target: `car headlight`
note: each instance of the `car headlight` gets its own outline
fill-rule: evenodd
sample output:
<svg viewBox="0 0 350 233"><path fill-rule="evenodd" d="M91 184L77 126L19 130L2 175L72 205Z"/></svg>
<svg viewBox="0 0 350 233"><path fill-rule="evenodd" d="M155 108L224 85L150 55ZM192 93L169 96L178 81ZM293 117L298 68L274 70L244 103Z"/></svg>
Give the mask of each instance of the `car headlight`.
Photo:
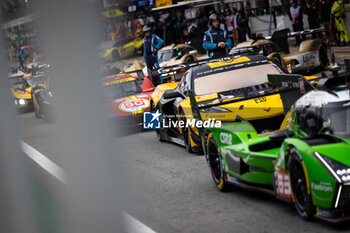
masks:
<svg viewBox="0 0 350 233"><path fill-rule="evenodd" d="M25 105L26 103L27 102L23 99L16 99L14 101L16 106L17 105Z"/></svg>
<svg viewBox="0 0 350 233"><path fill-rule="evenodd" d="M19 105L25 105L26 103L27 102L23 99L19 99L18 101Z"/></svg>
<svg viewBox="0 0 350 233"><path fill-rule="evenodd" d="M203 109L199 110L202 112L209 113L220 113L227 112L231 112L230 110L220 107L213 106L215 107L205 108L207 109Z"/></svg>
<svg viewBox="0 0 350 233"><path fill-rule="evenodd" d="M340 183L345 183L350 182L350 167L332 159L326 156L322 155L317 152L314 153L314 154L322 163L336 180Z"/></svg>

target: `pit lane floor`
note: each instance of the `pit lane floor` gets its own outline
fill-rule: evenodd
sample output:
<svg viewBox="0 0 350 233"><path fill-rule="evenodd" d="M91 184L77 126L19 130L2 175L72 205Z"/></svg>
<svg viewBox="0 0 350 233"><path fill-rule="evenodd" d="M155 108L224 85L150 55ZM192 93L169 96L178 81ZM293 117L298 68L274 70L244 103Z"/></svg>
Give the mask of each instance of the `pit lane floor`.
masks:
<svg viewBox="0 0 350 233"><path fill-rule="evenodd" d="M204 157L187 153L184 148L168 143L158 142L154 131L138 132L129 131L129 135L116 139L128 152L122 159L124 184L122 188L126 205L122 206L125 211L158 233L199 232L207 233L218 232L335 232L350 232L350 227L348 223L333 225L317 220L310 222L303 221L297 214L293 206L278 201L273 197L267 195L238 188L228 193L219 193L214 185L207 166ZM56 164L60 166L60 159L55 152L55 143L51 140L55 132L55 125L46 123L39 119L35 118L34 113L18 115L21 128L21 139L42 153ZM35 175L37 184L48 196L41 194L37 196L44 199L44 207L40 209L42 216L41 223L48 226L42 226L43 232L52 232L51 219L46 216L54 216L57 210L51 210L51 201L46 198L55 196L47 187L54 185L58 191L63 185L40 167L34 164L32 170Z"/></svg>

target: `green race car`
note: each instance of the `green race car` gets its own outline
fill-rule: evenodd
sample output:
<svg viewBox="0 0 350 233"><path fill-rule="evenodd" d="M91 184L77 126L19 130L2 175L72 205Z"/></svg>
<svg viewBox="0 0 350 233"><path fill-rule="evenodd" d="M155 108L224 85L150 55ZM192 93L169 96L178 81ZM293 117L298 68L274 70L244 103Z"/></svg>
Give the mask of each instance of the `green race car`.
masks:
<svg viewBox="0 0 350 233"><path fill-rule="evenodd" d="M318 89L314 89L302 76L294 75L269 75L269 81L281 94L282 101L285 107L291 107L282 124L280 130L269 132L268 124L264 133L258 134L255 128L247 121L239 116L231 123L224 124L218 128L200 129L202 144L211 173L216 186L221 191L226 191L230 184L266 192L274 195L279 199L294 203L299 214L306 219L315 217L332 222L337 222L350 219L350 89L347 83L349 78L348 74L331 78L318 79ZM200 112L204 109L221 105L223 103L206 103L196 102L193 93L190 93L192 111L196 119L200 120ZM270 94L262 93L262 97Z"/></svg>

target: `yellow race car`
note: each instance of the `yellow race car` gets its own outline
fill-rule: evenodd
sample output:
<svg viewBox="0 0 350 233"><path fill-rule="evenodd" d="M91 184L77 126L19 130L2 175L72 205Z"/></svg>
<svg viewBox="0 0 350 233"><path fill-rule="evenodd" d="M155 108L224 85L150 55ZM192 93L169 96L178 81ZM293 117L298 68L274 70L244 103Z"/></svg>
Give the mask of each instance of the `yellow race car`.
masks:
<svg viewBox="0 0 350 233"><path fill-rule="evenodd" d="M141 56L143 52L143 40L141 39L135 39L130 42L123 45L115 44L117 45L113 47L103 51L100 56L106 61L115 61L121 58L125 58L133 56Z"/></svg>
<svg viewBox="0 0 350 233"><path fill-rule="evenodd" d="M197 50L194 49L191 45L185 44L172 44L162 48L158 51L159 65L160 67L164 67L169 66L196 61L199 55Z"/></svg>
<svg viewBox="0 0 350 233"><path fill-rule="evenodd" d="M19 73L21 74L11 75L9 76L10 80L11 90L12 95L14 100L15 106L19 111L27 111L32 110L33 106L32 92L32 88L39 86L45 86L48 81L46 70L47 69L46 65L44 67L40 67L35 69L29 74Z"/></svg>
<svg viewBox="0 0 350 233"><path fill-rule="evenodd" d="M256 128L259 133L266 131L266 122L269 122L270 130L278 130L284 118L284 112L283 105L280 94L275 94L253 99L244 100L244 98L273 90L267 78L268 74L282 74L287 73L282 67L266 57L259 55L248 56L230 57L217 60L201 61L201 64L194 66L187 70L180 82L176 82L159 85L151 96L151 109L152 113L160 114L160 127L156 128L157 136L160 141L170 141L185 146L189 152L200 152L202 142L198 132L197 125L192 124L194 119L191 108L190 101L188 94L189 90L193 92L199 105L203 104L220 103L242 98L241 102L231 103L201 110L201 119L209 123L211 127L218 122L224 123L234 121L238 116L247 120ZM311 76L306 79L315 79L315 76ZM166 69L169 73L170 68Z"/></svg>

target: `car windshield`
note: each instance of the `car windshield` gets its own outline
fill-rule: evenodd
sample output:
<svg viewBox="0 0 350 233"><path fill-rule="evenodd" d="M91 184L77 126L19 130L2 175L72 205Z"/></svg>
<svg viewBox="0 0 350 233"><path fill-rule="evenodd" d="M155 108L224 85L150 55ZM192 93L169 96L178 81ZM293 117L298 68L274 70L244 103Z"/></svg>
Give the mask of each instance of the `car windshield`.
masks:
<svg viewBox="0 0 350 233"><path fill-rule="evenodd" d="M194 88L196 95L203 95L228 91L242 88L262 84L268 82L267 75L270 74L281 74L282 72L276 65L272 64L265 64L263 65L253 66L237 69L226 71L200 77L195 78L194 83Z"/></svg>
<svg viewBox="0 0 350 233"><path fill-rule="evenodd" d="M344 138L350 138L350 101L344 101L340 102L330 103L323 106L322 110L323 128L325 128L325 130L329 129L331 133L335 134L337 136Z"/></svg>
<svg viewBox="0 0 350 233"><path fill-rule="evenodd" d="M142 91L141 87L138 84L136 80L132 80L134 81L121 82L109 84L110 83L105 83L103 88L104 90L104 94L107 99L114 99L121 98L134 95L140 94Z"/></svg>
<svg viewBox="0 0 350 233"><path fill-rule="evenodd" d="M40 84L44 84L45 85L48 79L48 76L46 75L39 75L41 76L36 76L30 79L27 79L27 81L30 87L34 87Z"/></svg>
<svg viewBox="0 0 350 233"><path fill-rule="evenodd" d="M161 50L163 51L159 51L158 54L159 61L160 63L165 62L171 61L170 60L170 59L177 56L177 54L176 50Z"/></svg>

